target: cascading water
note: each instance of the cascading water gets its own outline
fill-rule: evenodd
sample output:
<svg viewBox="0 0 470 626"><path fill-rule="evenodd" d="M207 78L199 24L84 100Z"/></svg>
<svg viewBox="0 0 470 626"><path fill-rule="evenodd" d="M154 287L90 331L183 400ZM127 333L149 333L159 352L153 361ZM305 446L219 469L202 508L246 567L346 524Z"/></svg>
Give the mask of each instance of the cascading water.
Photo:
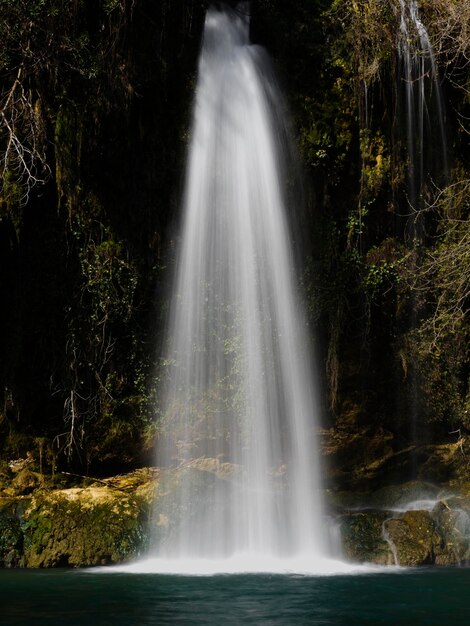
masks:
<svg viewBox="0 0 470 626"><path fill-rule="evenodd" d="M169 325L168 378L163 394L163 414L157 456L160 472L160 493L157 506L156 570L196 569L203 558L219 563L217 570L248 570L277 569L276 564L302 560L302 569L323 570L327 551L322 524L323 509L319 492L319 472L314 434L316 409L314 376L310 362L306 324L299 304L285 211L283 156L287 129L281 113L280 97L264 50L249 43L248 3L242 3L235 9L211 9L207 12L200 64L184 200L184 220Z"/></svg>
<svg viewBox="0 0 470 626"><path fill-rule="evenodd" d="M428 32L420 16L417 0L399 0L400 9L398 39L398 51L401 71L399 76L400 82L404 85L403 104L399 114L405 129L408 167L406 180L408 208L407 236L414 250L414 263L419 263L420 245L425 235L424 210L427 203L432 202L432 195L438 185L446 182L448 167L446 134L444 108L438 68L436 64L434 52ZM417 443L418 401L417 379L412 375L410 405L410 438L412 442ZM412 305L409 324L411 328L415 328L417 323L416 305ZM416 458L412 456L412 476L416 473Z"/></svg>
<svg viewBox="0 0 470 626"><path fill-rule="evenodd" d="M444 109L438 68L436 64L434 52L428 32L420 17L417 0L400 0L400 21L398 41L398 51L402 66L401 78L405 86L405 98L406 136L409 166L407 186L410 206L417 211L422 207L424 187L429 182L440 183L446 176L448 167Z"/></svg>

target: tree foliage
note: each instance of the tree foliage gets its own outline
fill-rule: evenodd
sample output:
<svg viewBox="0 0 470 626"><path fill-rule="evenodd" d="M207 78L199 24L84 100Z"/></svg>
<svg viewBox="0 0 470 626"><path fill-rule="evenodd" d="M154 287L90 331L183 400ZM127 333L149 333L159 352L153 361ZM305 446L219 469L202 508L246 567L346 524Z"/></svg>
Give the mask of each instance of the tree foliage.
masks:
<svg viewBox="0 0 470 626"><path fill-rule="evenodd" d="M182 129L189 111L189 87L194 73L203 6L185 0L152 4L137 0L35 0L31 2L0 0L0 34L3 43L0 58L0 238L3 265L0 280L0 294L11 306L1 311L0 342L4 354L0 382L4 405L0 421L6 453L18 454L36 435L45 436L54 458L86 468L94 464L126 464L145 452L155 410L156 344L165 305L163 232L176 207L176 190L184 144ZM154 303L154 289L160 289L160 302Z"/></svg>

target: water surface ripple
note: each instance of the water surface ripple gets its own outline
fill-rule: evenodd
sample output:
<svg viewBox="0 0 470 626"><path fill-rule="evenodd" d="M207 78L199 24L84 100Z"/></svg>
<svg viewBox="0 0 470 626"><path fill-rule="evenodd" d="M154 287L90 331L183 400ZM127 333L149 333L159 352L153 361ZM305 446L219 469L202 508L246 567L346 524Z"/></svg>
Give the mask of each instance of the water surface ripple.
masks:
<svg viewBox="0 0 470 626"><path fill-rule="evenodd" d="M0 626L30 625L39 626L129 626L204 625L315 626L319 625L362 626L381 624L408 625L467 626L470 622L470 607L468 596L470 569L424 569L390 573L330 576L260 575L224 575L201 577L150 574L146 575L117 574L106 576L88 571L0 571Z"/></svg>

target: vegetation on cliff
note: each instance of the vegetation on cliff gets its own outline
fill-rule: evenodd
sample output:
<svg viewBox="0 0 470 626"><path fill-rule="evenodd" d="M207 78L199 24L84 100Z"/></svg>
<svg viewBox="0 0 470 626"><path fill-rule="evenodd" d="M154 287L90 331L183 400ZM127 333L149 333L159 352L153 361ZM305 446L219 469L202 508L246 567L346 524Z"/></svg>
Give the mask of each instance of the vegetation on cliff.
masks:
<svg viewBox="0 0 470 626"><path fill-rule="evenodd" d="M102 474L148 463L158 425L158 385L161 333L166 315L168 283L172 272L180 190L200 36L207 2L126 0L39 0L27 1L0 0L0 258L0 292L3 304L0 317L0 455L7 460L32 455L38 471L64 469ZM306 210L298 216L306 239L301 274L324 380L324 434L333 465L357 445L355 471L408 450L407 462L393 472L393 480L417 474L416 442L455 446L463 457L453 475L462 476L470 424L468 290L469 281L468 58L468 1L449 0L419 3L433 43L445 100L450 151L448 176L428 179L419 207L410 205L406 184L408 161L403 117L403 84L397 50L398 0L307 0L289 7L279 0L259 0L253 4L252 35L255 42L265 45L274 57L290 107L306 183ZM373 480L389 480L388 463L374 465ZM337 464L337 487L347 478ZM419 242L412 234L419 223Z"/></svg>

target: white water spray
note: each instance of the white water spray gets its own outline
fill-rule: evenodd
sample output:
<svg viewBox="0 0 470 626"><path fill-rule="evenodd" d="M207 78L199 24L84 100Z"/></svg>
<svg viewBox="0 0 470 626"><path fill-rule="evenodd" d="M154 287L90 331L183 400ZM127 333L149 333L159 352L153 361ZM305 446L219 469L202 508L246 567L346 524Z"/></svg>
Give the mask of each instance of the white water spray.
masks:
<svg viewBox="0 0 470 626"><path fill-rule="evenodd" d="M248 3L241 3L236 10L208 10L200 63L184 200L184 221L169 323L168 379L163 394L163 416L156 460L161 468L157 506L156 569L172 571L198 570L202 561L211 560L216 571L296 569L295 560L301 561L303 570L318 570L327 552L322 524L323 509L319 492L319 471L314 433L316 419L315 378L311 367L306 323L298 299L286 212L284 187L287 175L283 167L286 130L279 93L264 50L249 44Z"/></svg>

